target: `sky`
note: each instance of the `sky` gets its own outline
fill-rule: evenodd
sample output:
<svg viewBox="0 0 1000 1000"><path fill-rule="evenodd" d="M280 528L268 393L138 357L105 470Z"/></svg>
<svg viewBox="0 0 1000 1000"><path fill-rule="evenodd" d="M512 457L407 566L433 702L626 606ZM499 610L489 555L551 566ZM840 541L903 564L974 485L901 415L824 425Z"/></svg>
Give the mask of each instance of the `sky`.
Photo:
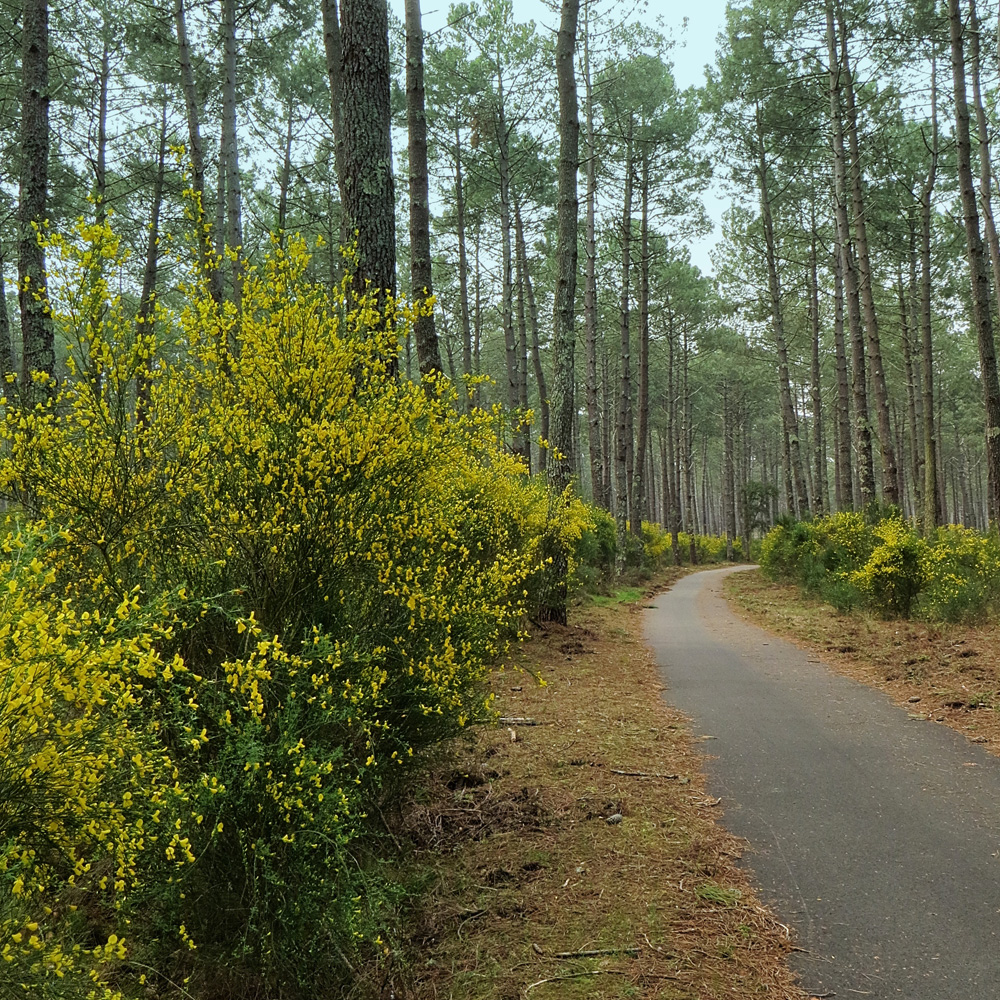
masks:
<svg viewBox="0 0 1000 1000"><path fill-rule="evenodd" d="M705 65L714 63L717 44L716 39L724 24L726 0L697 0L693 3L672 3L667 0L622 0L621 9L623 15L632 3L635 13L626 19L641 21L653 27L662 19L664 33L673 38L676 43L672 53L675 79L680 88L703 85ZM690 243L691 259L705 273L712 273L710 253L719 237L722 214L729 204L711 189L705 195L706 207L716 230L705 239ZM513 0L514 18L518 21L534 20L539 27L556 28L559 20L558 2L545 3L540 0ZM423 28L428 33L444 27L451 0L421 0ZM390 0L390 6L399 18L403 20L403 0Z"/></svg>

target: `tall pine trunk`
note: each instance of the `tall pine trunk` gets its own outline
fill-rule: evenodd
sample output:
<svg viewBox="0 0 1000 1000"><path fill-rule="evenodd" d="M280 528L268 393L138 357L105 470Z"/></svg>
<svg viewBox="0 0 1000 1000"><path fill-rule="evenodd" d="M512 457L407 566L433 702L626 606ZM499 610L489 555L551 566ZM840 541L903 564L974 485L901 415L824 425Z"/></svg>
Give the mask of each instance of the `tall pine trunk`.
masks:
<svg viewBox="0 0 1000 1000"><path fill-rule="evenodd" d="M46 0L25 0L22 7L21 153L18 222L18 283L23 347L21 381L22 402L31 407L52 394L55 365L53 325L45 302L46 284L45 254L39 240L46 217L49 141L49 67L48 8ZM36 372L49 377L36 383L31 377Z"/></svg>
<svg viewBox="0 0 1000 1000"><path fill-rule="evenodd" d="M152 334L155 312L155 293L158 269L159 247L159 227L163 196L167 147L167 105L164 101L161 118L156 172L154 176L142 287L136 321L136 336L148 336ZM137 399L137 421L141 423L144 419L149 399L150 378L140 376L136 389ZM152 362L152 356L147 361L147 371Z"/></svg>
<svg viewBox="0 0 1000 1000"><path fill-rule="evenodd" d="M242 211L237 129L237 63L236 0L222 0L222 22L224 57L223 62L223 136L222 160L225 166L226 182L226 241L231 260L232 300L239 312L242 302Z"/></svg>
<svg viewBox="0 0 1000 1000"><path fill-rule="evenodd" d="M575 413L575 302L578 261L578 209L579 121L574 61L580 0L563 0L555 57L559 100L559 140L556 274L553 321L554 341L552 440L555 453L550 464L550 480L558 491L568 486L573 471L575 454L573 432Z"/></svg>
<svg viewBox="0 0 1000 1000"><path fill-rule="evenodd" d="M934 416L934 368L931 301L932 284L931 261L931 228L932 198L936 180L938 152L936 57L932 57L931 90L931 128L930 161L926 180L921 190L920 205L921 218L920 241L920 354L922 374L922 407L923 413L924 477L922 522L926 533L930 533L943 522L943 509L940 500L940 491L936 426Z"/></svg>
<svg viewBox="0 0 1000 1000"><path fill-rule="evenodd" d="M639 348L638 371L639 378L637 403L638 417L635 468L630 516L631 530L636 537L641 537L644 500L644 484L646 449L649 420L649 237L648 220L649 198L649 147L644 141L642 149L641 174L640 272L639 293ZM672 490L678 504L677 490ZM672 393L670 405L674 406ZM674 465L672 452L671 470ZM671 449L674 442L671 434Z"/></svg>
<svg viewBox="0 0 1000 1000"><path fill-rule="evenodd" d="M841 77L832 2L827 0L826 9L828 51L829 55L830 109L832 140L836 242L840 256L851 347L852 385L855 439L857 454L857 483L861 507L866 507L875 500L875 484L866 377L865 345L860 306L858 274L851 250L847 200L848 186L841 100Z"/></svg>
<svg viewBox="0 0 1000 1000"><path fill-rule="evenodd" d="M853 211L853 227L857 257L859 291L863 312L867 343L867 357L882 463L882 489L885 500L891 504L898 504L897 465L889 412L888 392L884 372L867 237L866 214L863 191L854 84L850 64L845 25L842 16L839 21L841 55L842 91L845 97L850 156L850 182Z"/></svg>
<svg viewBox="0 0 1000 1000"><path fill-rule="evenodd" d="M630 471L628 467L631 448L631 398L632 394L630 314L632 198L633 194L633 123L630 117L626 138L625 155L625 180L621 235L620 345L620 382L616 428L615 484L616 488L615 511L618 543L617 556L619 574L624 568L625 562L629 507L629 487Z"/></svg>
<svg viewBox="0 0 1000 1000"><path fill-rule="evenodd" d="M344 244L348 242L347 216L344 208L345 200L345 180L343 120L343 47L337 0L321 0L321 12L323 29L325 58L331 101L334 165L341 203L340 224L340 243Z"/></svg>
<svg viewBox="0 0 1000 1000"><path fill-rule="evenodd" d="M455 131L455 183L456 215L459 261L459 286L462 332L462 355L463 373L467 378L473 375L473 353L468 286L468 262L466 240L465 202L460 120L456 114ZM465 398L467 402L472 398L466 394Z"/></svg>
<svg viewBox="0 0 1000 1000"><path fill-rule="evenodd" d="M427 137L423 64L423 35L419 0L405 0L406 62L406 96L409 162L409 214L411 261L411 298L421 311L413 325L420 375L428 375L441 370L441 361L433 312L427 303L433 294L431 259Z"/></svg>
<svg viewBox="0 0 1000 1000"><path fill-rule="evenodd" d="M969 110L967 102L963 30L959 0L948 0L956 127L956 141L958 176L971 280L973 323L976 332L985 410L988 508L988 516L992 523L1000 513L1000 381L998 377L988 267L980 229L979 216L971 167L971 144Z"/></svg>
<svg viewBox="0 0 1000 1000"><path fill-rule="evenodd" d="M838 510L846 510L853 506L850 410L850 391L844 327L844 303L843 272L841 254L835 251L833 260L834 282L834 331L837 390L836 421L836 450L835 473L836 477L835 498Z"/></svg>
<svg viewBox="0 0 1000 1000"><path fill-rule="evenodd" d="M821 514L829 508L829 492L827 478L826 443L824 432L820 359L820 327L818 270L815 211L813 211L811 230L812 234L810 261L810 301L809 305L812 339L811 376L811 397L813 422L814 478L814 513Z"/></svg>
<svg viewBox="0 0 1000 1000"><path fill-rule="evenodd" d="M343 110L343 208L347 216L349 230L357 234L358 256L353 285L357 296L365 295L369 288L381 308L387 295L396 296L395 203L391 148L390 64L388 38L388 14L385 0L342 0L341 15ZM394 351L386 365L391 372L397 370Z"/></svg>
<svg viewBox="0 0 1000 1000"><path fill-rule="evenodd" d="M188 133L188 154L191 164L191 188L195 203L197 243L200 269L210 295L216 303L221 302L223 296L221 279L212 245L211 227L206 223L204 147L200 129L199 102L194 76L190 47L187 34L184 0L176 0L175 11L175 25L178 43L178 57Z"/></svg>
<svg viewBox="0 0 1000 1000"><path fill-rule="evenodd" d="M760 203L765 239L765 250L771 306L771 324L778 356L779 393L783 424L788 441L789 478L793 489L789 493L789 514L799 516L809 511L809 501L801 454L798 421L791 390L789 364L775 242L770 191L768 179L769 170L766 158L759 106L757 112L757 168Z"/></svg>
<svg viewBox="0 0 1000 1000"><path fill-rule="evenodd" d="M610 509L610 496L606 484L606 463L610 457L603 446L604 439L598 391L597 352L596 215L597 180L593 106L593 91L590 70L589 39L589 4L584 5L584 52L583 65L586 99L586 159L587 167L586 208L584 317L586 352L586 398L590 467L594 504L605 509Z"/></svg>

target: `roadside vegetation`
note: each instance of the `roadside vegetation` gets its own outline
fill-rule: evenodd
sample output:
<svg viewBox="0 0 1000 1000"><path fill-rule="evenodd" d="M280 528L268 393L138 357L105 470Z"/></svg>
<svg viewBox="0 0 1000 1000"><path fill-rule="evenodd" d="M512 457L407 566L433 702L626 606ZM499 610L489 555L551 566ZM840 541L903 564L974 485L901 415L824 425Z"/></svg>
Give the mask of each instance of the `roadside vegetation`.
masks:
<svg viewBox="0 0 1000 1000"><path fill-rule="evenodd" d="M428 885L402 959L388 958L381 982L395 984L396 996L472 1000L562 997L621 998L641 996L672 998L801 997L784 961L792 946L787 929L759 904L739 860L744 846L718 826L726 805L705 791L699 736L687 719L657 696L662 687L641 636L642 590L636 588L575 608L570 625L536 630L514 657L515 669L493 675L500 727L479 727L460 739L460 756L446 760L408 804L404 826L415 847L413 869ZM669 569L655 575L647 590L659 590L686 570Z"/></svg>
<svg viewBox="0 0 1000 1000"><path fill-rule="evenodd" d="M435 866L451 869L454 851L486 848L497 872L522 872L529 828L541 837L531 851L603 870L610 892L616 863L678 872L694 909L684 918L695 933L707 898L725 912L711 936L710 975L722 990L733 955L756 954L758 912L725 860L736 848L698 815L696 758L649 688L642 697L628 666L651 672L619 600L661 575L679 549L661 528L647 523L619 561L615 520L535 476L502 445L501 415L471 406L452 384L432 374L419 383L394 376L397 335L417 318L415 309L353 297L346 278L334 298L309 278L309 255L301 241L275 246L262 268L245 273L240 312L217 302L193 275L183 309L157 308L155 328L113 289L122 246L105 224L47 241L54 275L48 313L67 347L66 377L56 386L38 372L28 392L10 382L1 431L0 488L8 506L0 566L0 993L60 1000L207 997L317 998L373 989L382 970L420 982L421 958L406 949L416 906L428 921L440 919L419 901ZM680 960L673 930L674 894L638 893L622 907L614 894L568 937L623 942L631 961L640 924L649 957L641 976L696 981L704 942ZM609 782L586 777L590 817L556 774L499 782L493 823L486 772L506 741L524 745L526 724L493 726L498 713L553 715L555 742L538 751L563 775L608 774ZM565 614L567 587L599 591L606 607L590 610L596 632L550 624ZM659 773L669 764L678 793L642 795L609 769ZM529 627L549 623L540 655L524 673L503 671ZM725 558L725 542L691 535L683 550L706 561ZM435 798L441 766L483 776L448 788L452 807ZM678 759L660 759L648 736L661 731ZM582 736L580 754L566 750L569 720ZM624 818L612 831L605 797ZM483 818L455 821L466 807ZM591 639L607 654L590 659ZM418 848L423 867L406 864Z"/></svg>
<svg viewBox="0 0 1000 1000"><path fill-rule="evenodd" d="M753 621L809 649L839 671L887 692L906 708L912 721L931 721L949 725L993 753L1000 752L1000 636L995 614L1000 598L1000 546L997 536L954 525L939 528L923 538L908 524L892 514L866 520L861 514L843 513L809 522L790 522L777 526L762 542L759 572L734 574L725 584L729 598Z"/></svg>
<svg viewBox="0 0 1000 1000"><path fill-rule="evenodd" d="M797 583L805 593L818 597L840 610L861 609L886 618L916 618L934 622L983 621L1000 603L1000 540L994 531L988 534L960 525L937 527L924 536L892 509L868 514L843 512L807 521L787 521L776 526L762 541L759 558L763 573L772 580Z"/></svg>

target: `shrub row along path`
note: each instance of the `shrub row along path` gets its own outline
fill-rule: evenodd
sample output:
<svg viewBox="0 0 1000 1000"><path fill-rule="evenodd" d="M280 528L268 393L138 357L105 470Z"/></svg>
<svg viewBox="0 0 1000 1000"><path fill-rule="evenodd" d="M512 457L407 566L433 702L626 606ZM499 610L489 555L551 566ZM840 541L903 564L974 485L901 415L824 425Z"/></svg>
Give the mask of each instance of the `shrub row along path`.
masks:
<svg viewBox="0 0 1000 1000"><path fill-rule="evenodd" d="M749 859L765 898L798 936L793 962L804 988L819 996L951 1000L996 997L1000 976L1000 761L945 727L916 721L878 692L836 674L801 649L737 618L719 593L727 569L692 574L655 599L644 624L667 687L666 698L693 718L695 727L714 741L706 744L710 788L723 799L726 827L751 843Z"/></svg>

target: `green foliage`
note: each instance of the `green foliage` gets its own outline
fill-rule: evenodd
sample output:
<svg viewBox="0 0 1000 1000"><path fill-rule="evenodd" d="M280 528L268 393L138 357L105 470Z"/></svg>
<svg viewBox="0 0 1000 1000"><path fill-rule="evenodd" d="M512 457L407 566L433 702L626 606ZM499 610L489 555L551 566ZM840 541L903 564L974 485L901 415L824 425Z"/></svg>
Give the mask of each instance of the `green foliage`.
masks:
<svg viewBox="0 0 1000 1000"><path fill-rule="evenodd" d="M927 582L918 598L917 611L921 616L946 621L955 621L980 619L993 612L1000 601L1000 540L995 532L985 535L958 524L936 529L923 552L923 569Z"/></svg>
<svg viewBox="0 0 1000 1000"><path fill-rule="evenodd" d="M0 974L56 998L66 976L81 976L95 988L134 980L143 966L221 996L252 988L261 994L310 997L347 976L357 956L382 954L393 887L379 863L393 848L380 833L382 811L394 803L424 751L492 712L484 680L528 616L551 599L592 521L582 502L551 491L496 445L497 413L463 414L444 379L415 384L387 375L387 361L415 315L392 304L385 314L348 294L348 278L333 296L309 281L310 258L301 242L274 251L244 282L241 315L194 289L181 313L158 312L157 326L187 348L169 365L159 360L163 344L93 272L96 259L109 274L118 262L118 242L105 227L84 227L74 238L50 243L64 274L52 312L72 350L69 376L50 402L29 411L7 406L0 488L22 510L0 576L7 602L0 623L0 744L16 809L0 806L0 888L10 897L0 915L7 950Z"/></svg>
<svg viewBox="0 0 1000 1000"><path fill-rule="evenodd" d="M793 581L842 610L861 607L884 617L919 617L931 620L976 620L992 610L1000 597L1000 541L995 534L986 535L958 525L941 528L925 540L894 511L874 510L872 521L861 514L846 512L807 522L787 521L775 527L762 541L760 559L762 569L771 579Z"/></svg>

